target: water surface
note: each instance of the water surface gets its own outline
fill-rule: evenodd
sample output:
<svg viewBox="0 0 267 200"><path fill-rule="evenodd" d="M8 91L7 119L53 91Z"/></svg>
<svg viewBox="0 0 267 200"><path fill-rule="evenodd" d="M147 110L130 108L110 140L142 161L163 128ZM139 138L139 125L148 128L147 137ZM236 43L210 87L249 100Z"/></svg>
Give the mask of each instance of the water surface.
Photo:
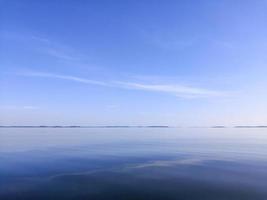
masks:
<svg viewBox="0 0 267 200"><path fill-rule="evenodd" d="M217 200L234 200L238 199L267 200L267 129L254 128L244 129L224 128L220 129L210 128L191 128L185 129L177 128L100 128L0 128L0 199L91 199L95 200L160 199L192 200L196 199Z"/></svg>

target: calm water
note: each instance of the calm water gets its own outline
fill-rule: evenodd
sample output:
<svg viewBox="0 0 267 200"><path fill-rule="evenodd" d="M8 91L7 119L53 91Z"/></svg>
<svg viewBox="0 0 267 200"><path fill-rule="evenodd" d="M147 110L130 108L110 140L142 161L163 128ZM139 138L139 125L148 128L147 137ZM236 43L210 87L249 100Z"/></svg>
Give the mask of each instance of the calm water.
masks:
<svg viewBox="0 0 267 200"><path fill-rule="evenodd" d="M21 129L3 128L0 131L0 199L41 199L71 199L110 200L146 199L179 200L240 200L246 199L257 200L267 200L267 129L217 129L193 128L189 129L173 128L114 128L104 129L82 128L60 128L56 129L44 128Z"/></svg>

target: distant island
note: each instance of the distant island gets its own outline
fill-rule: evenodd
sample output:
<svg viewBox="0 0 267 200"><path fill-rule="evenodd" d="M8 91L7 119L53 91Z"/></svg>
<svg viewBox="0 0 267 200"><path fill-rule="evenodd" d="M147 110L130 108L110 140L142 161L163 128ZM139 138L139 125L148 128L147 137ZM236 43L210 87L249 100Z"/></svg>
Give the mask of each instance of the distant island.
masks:
<svg viewBox="0 0 267 200"><path fill-rule="evenodd" d="M244 125L246 126L236 126L233 128L267 128L267 126L263 125L255 126L248 126Z"/></svg>
<svg viewBox="0 0 267 200"><path fill-rule="evenodd" d="M16 125L12 126L12 125L10 126L0 126L0 128L170 128L170 126L153 125L151 126L124 126L126 125L120 126L115 125L113 126L109 126L111 125L105 126L86 126L68 125L62 125L64 126L56 125L42 125L38 126L24 125Z"/></svg>
<svg viewBox="0 0 267 200"><path fill-rule="evenodd" d="M210 128L226 128L228 127L224 126L218 125L220 126L213 126Z"/></svg>

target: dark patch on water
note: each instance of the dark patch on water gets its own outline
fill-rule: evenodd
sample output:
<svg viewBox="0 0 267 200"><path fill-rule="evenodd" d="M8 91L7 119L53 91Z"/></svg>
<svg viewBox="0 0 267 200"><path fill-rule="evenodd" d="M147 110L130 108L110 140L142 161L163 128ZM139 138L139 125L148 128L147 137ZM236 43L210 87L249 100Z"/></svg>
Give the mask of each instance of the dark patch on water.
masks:
<svg viewBox="0 0 267 200"><path fill-rule="evenodd" d="M250 167L243 164L226 161L205 161L198 163L184 163L182 159L174 160L163 160L162 163L158 161L154 162L155 166L151 161L144 163L134 164L136 160L127 162L122 158L124 164L116 162L118 167L108 169L94 170L85 172L65 174L60 174L52 176L38 178L38 177L15 179L10 182L10 186L0 195L1 199L11 200L15 199L30 200L37 199L41 200L46 199L64 199L68 200L72 199L115 200L149 199L164 200L192 200L196 199L217 200L247 200L251 199L256 200L266 200L267 194L262 186L267 183L266 178L255 172L255 174L247 173L251 171ZM232 167L225 170L223 165ZM239 166L242 166L242 170L238 171ZM124 163L132 163L131 165ZM114 166L114 163L110 166Z"/></svg>

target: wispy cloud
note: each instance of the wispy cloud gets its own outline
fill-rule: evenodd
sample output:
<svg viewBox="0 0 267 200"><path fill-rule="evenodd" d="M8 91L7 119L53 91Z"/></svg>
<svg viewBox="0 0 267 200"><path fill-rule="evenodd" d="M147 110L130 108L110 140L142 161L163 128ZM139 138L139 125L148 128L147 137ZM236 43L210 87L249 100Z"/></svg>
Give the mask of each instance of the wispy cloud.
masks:
<svg viewBox="0 0 267 200"><path fill-rule="evenodd" d="M0 109L9 110L33 110L40 109L38 108L40 107L27 105L23 106L9 105L2 105L1 107L0 105Z"/></svg>
<svg viewBox="0 0 267 200"><path fill-rule="evenodd" d="M78 61L82 59L84 57L79 53L77 53L74 49L67 45L61 43L52 39L42 36L30 33L18 33L7 31L1 31L0 33L2 37L8 40L11 40L15 42L19 45L22 43L24 44L27 43L27 48L38 52L44 55L49 56L52 58L54 58L65 61Z"/></svg>
<svg viewBox="0 0 267 200"><path fill-rule="evenodd" d="M98 81L80 77L74 76L57 74L38 72L24 72L19 75L34 77L48 78L65 80L86 84L97 85L99 86L119 88L121 89L136 90L155 92L170 94L178 97L187 98L213 97L226 95L225 94L225 92L216 91L203 88L193 87L183 85L175 84L177 85L167 84L152 84L132 82L120 81Z"/></svg>
<svg viewBox="0 0 267 200"><path fill-rule="evenodd" d="M42 52L46 54L55 58L56 58L68 61L76 61L81 59L81 55L77 54L73 49L67 46L51 40L47 38L36 36L31 36L30 38L35 41L39 43L38 49Z"/></svg>
<svg viewBox="0 0 267 200"><path fill-rule="evenodd" d="M35 110L40 108L36 106L25 105L27 106L24 106L21 108L29 110Z"/></svg>
<svg viewBox="0 0 267 200"><path fill-rule="evenodd" d="M72 81L87 84L99 85L104 86L109 86L109 84L105 83L106 82L92 80L84 78L82 78L75 76L63 75L47 73L39 72L27 72L23 73L20 73L19 75L35 77L50 78L55 79L59 79Z"/></svg>
<svg viewBox="0 0 267 200"><path fill-rule="evenodd" d="M145 84L141 83L121 82L116 82L118 83L122 86L126 88L132 89L149 91L162 92L172 94L179 97L184 97L188 98L201 97L220 96L224 95L223 94L222 92L216 91L200 88L193 87L181 85L160 84Z"/></svg>
<svg viewBox="0 0 267 200"><path fill-rule="evenodd" d="M188 36L181 38L181 34L179 37L177 33L173 32L163 32L160 30L149 30L139 29L139 32L140 34L145 40L147 42L154 46L158 47L162 49L175 50L182 50L186 48L192 47L199 39L199 36L194 35Z"/></svg>
<svg viewBox="0 0 267 200"><path fill-rule="evenodd" d="M78 55L73 55L75 54L71 53L65 49L53 46L54 47L43 47L42 51L44 52L50 56L60 59L66 60L69 61L75 61L80 59Z"/></svg>

